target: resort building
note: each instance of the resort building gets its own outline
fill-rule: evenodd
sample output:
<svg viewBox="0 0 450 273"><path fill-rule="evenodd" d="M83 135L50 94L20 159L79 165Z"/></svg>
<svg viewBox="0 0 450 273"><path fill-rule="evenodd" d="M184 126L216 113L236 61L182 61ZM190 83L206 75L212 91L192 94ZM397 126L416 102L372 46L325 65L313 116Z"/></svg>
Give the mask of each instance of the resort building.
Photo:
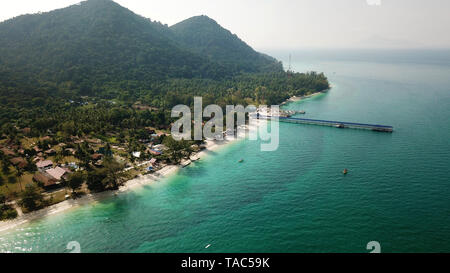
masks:
<svg viewBox="0 0 450 273"><path fill-rule="evenodd" d="M156 158L152 158L150 161L150 163L153 167L157 162L157 159Z"/></svg>
<svg viewBox="0 0 450 273"><path fill-rule="evenodd" d="M41 161L36 163L37 168L41 171L44 171L53 167L53 162L49 160L44 160L46 161Z"/></svg>
<svg viewBox="0 0 450 273"><path fill-rule="evenodd" d="M58 181L45 173L38 172L33 176L33 180L39 184L40 184L46 189L48 189L57 185L58 183Z"/></svg>
<svg viewBox="0 0 450 273"><path fill-rule="evenodd" d="M5 154L3 155L10 156L14 156L15 154L13 151L7 148L3 148L1 149L0 150Z"/></svg>
<svg viewBox="0 0 450 273"><path fill-rule="evenodd" d="M91 156L93 160L97 161L98 160L102 159L103 155L101 154L95 153L97 154L94 154Z"/></svg>
<svg viewBox="0 0 450 273"><path fill-rule="evenodd" d="M14 166L18 166L20 168L26 168L28 166L28 162L23 158L19 157L15 157L15 158L10 159L10 161Z"/></svg>
<svg viewBox="0 0 450 273"><path fill-rule="evenodd" d="M64 169L60 167L56 167L56 168L46 170L46 173L56 180L59 181L64 177L64 175L68 173L68 170Z"/></svg>
<svg viewBox="0 0 450 273"><path fill-rule="evenodd" d="M149 149L151 150L149 151L152 155L157 156L162 155L162 152L158 150L153 149Z"/></svg>

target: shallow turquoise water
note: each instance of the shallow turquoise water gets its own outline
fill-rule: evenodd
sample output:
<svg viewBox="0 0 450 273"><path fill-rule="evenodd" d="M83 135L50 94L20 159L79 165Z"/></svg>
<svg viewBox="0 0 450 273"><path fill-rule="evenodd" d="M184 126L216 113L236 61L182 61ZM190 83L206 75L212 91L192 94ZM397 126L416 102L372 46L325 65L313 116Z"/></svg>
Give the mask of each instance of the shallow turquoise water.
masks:
<svg viewBox="0 0 450 273"><path fill-rule="evenodd" d="M328 93L300 102L289 104L286 108L308 111L305 117L392 125L396 128L393 134L305 125L280 124L280 148L275 152L260 152L260 143L248 140L232 144L200 162L181 171L178 175L156 185L133 191L105 201L46 218L0 235L0 251L66 252L67 242L78 241L83 252L367 252L366 245L369 241L379 241L383 252L450 252L450 64L447 53L402 57L400 62L390 55L376 54L368 56L339 52L315 55L297 51L293 56L293 67L298 71L312 70L325 71L333 84L333 89ZM347 167L351 172L345 178L341 172ZM236 162L241 158L246 159L242 165ZM287 54L280 54L276 57L283 59Z"/></svg>

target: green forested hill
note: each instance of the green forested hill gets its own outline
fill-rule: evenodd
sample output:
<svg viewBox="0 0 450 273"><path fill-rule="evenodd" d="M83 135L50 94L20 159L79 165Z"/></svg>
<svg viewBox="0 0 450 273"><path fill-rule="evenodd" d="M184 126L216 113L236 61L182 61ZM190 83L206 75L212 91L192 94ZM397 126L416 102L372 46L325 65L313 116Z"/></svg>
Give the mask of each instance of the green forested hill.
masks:
<svg viewBox="0 0 450 273"><path fill-rule="evenodd" d="M11 71L29 74L42 80L61 83L66 82L80 86L82 93L88 93L92 87L101 86L104 82L122 80L152 81L170 78L219 78L231 75L231 71L216 63L211 62L208 58L193 54L187 50L180 47L160 33L164 26L139 16L109 0L90 0L77 5L43 14L20 16L0 24L0 63Z"/></svg>
<svg viewBox="0 0 450 273"><path fill-rule="evenodd" d="M238 37L222 27L215 20L203 15L190 18L170 27L174 34L175 38L180 44L198 54L209 57L212 60L233 68L235 71L244 72L278 72L282 71L282 65L273 58L259 53L254 50Z"/></svg>
<svg viewBox="0 0 450 273"><path fill-rule="evenodd" d="M82 94L92 94L92 90L99 89L107 82L126 80L139 81L141 85L169 78L197 78L220 79L232 76L241 71L254 72L276 68L281 70L276 60L263 57L237 38L216 24L210 19L204 20L192 19L198 23L194 25L184 22L170 29L166 26L137 15L110 0L90 0L66 8L46 13L20 16L4 22L0 24L0 65L5 69L15 72L24 73L40 80L69 85L78 90ZM185 35L193 37L193 40L187 40ZM216 48L212 45L223 45ZM186 29L184 34L182 28ZM198 35L193 35L197 31Z"/></svg>
<svg viewBox="0 0 450 273"><path fill-rule="evenodd" d="M194 95L203 96L208 102L223 105L227 103L262 103L270 104L279 103L290 96L328 89L328 81L323 74L287 73L283 71L281 63L273 58L257 52L236 36L206 16L193 17L171 27L140 16L110 0L89 0L69 7L45 13L20 16L0 23L0 127L0 131L10 131L12 126L36 128L41 134L47 130L58 131L58 126L75 115L62 115L70 109L78 112L86 103L112 111L118 107L128 108L137 101L164 111L179 103L191 104ZM96 127L100 129L104 127L105 121ZM92 120L88 126L95 124Z"/></svg>

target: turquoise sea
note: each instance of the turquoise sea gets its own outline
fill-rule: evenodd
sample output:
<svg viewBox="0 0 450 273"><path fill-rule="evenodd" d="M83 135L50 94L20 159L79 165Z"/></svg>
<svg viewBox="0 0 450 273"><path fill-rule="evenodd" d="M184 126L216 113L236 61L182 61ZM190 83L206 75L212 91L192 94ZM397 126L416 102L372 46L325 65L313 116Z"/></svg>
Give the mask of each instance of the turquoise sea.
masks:
<svg viewBox="0 0 450 273"><path fill-rule="evenodd" d="M450 252L450 51L406 51L304 50L288 52L268 52L286 63L292 53L292 68L297 71L324 71L334 86L329 92L303 101L289 104L286 108L307 111L306 118L315 118L392 125L395 129L394 134L307 125L280 124L280 148L274 152L260 152L260 142L247 140L234 143L157 184L126 193L93 205L89 205L43 219L0 234L0 252L68 252L65 247L69 241L79 241L82 252L367 252L366 246L369 241L379 241L382 252ZM344 168L351 170L347 176L341 175ZM239 158L245 158L245 163L238 163Z"/></svg>

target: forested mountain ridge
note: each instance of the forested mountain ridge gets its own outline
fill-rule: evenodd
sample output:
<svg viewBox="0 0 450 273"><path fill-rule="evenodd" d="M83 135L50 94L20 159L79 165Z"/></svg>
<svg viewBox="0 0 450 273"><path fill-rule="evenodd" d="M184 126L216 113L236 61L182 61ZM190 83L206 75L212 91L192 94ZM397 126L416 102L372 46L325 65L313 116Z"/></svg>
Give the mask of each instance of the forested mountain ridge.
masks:
<svg viewBox="0 0 450 273"><path fill-rule="evenodd" d="M330 86L324 74L315 72L303 73L284 72L281 62L255 51L237 37L206 16L194 17L171 27L142 17L109 0L88 0L79 4L46 13L20 16L0 23L0 220L14 218L18 214L7 202L15 200L22 208L22 212L29 212L65 200L67 191L55 191L42 196L41 191L68 186L75 198L78 190L83 194L118 188L126 179L132 179L137 173L150 171L142 163L154 158L163 164L179 164L183 158L188 158L195 147L200 148L201 141L175 141L168 132L175 119L170 116L172 107L179 104L192 106L194 97L202 96L204 105L217 104L222 107L229 105L275 105L291 97L325 90ZM50 160L52 171L72 171L64 178L55 178L38 166ZM167 149L163 153L151 150L163 143Z"/></svg>
<svg viewBox="0 0 450 273"><path fill-rule="evenodd" d="M281 63L270 57L255 51L247 44L206 16L197 16L170 27L140 16L110 0L89 0L69 7L40 14L20 16L0 23L0 124L12 126L36 128L40 134L47 130L58 131L60 123L72 117L59 114L70 109L78 109L88 103L92 106L112 109L119 107L128 108L138 101L148 106L166 111L176 104L191 104L194 96L203 96L208 103L228 104L277 104L291 96L326 90L329 83L323 74L313 73L288 73L283 71ZM105 121L96 125L93 121L79 126L99 130L104 128ZM165 126L170 121L164 120ZM84 132L89 129L79 129Z"/></svg>
<svg viewBox="0 0 450 273"><path fill-rule="evenodd" d="M269 72L282 71L282 65L273 58L255 51L237 36L221 26L214 20L204 15L190 18L172 26L169 28L175 33L174 37L180 44L198 54L209 57L212 60L231 67L240 72Z"/></svg>
<svg viewBox="0 0 450 273"><path fill-rule="evenodd" d="M281 65L274 59L269 59L256 52L236 37L216 24L211 31L203 31L211 26L210 19L200 21L196 18L181 23L171 28L138 15L110 0L88 0L79 4L46 13L20 16L0 23L0 64L3 70L25 74L42 82L64 83L81 94L94 94L107 83L125 80L138 81L142 87L151 82L164 80L168 78L192 78L221 79L233 76L241 72L281 71ZM204 45L222 45L220 48ZM186 35L195 38L188 41ZM187 33L181 30L183 25ZM191 21L197 22L193 26Z"/></svg>
<svg viewBox="0 0 450 273"><path fill-rule="evenodd" d="M179 47L159 32L163 26L139 16L109 0L90 0L66 8L46 13L20 16L4 22L0 24L0 63L9 69L23 73L29 73L47 81L62 82L69 82L80 86L82 92L86 93L87 89L111 80L123 80L151 81L164 79L168 77L181 78L218 78L231 75L231 71L200 56Z"/></svg>

